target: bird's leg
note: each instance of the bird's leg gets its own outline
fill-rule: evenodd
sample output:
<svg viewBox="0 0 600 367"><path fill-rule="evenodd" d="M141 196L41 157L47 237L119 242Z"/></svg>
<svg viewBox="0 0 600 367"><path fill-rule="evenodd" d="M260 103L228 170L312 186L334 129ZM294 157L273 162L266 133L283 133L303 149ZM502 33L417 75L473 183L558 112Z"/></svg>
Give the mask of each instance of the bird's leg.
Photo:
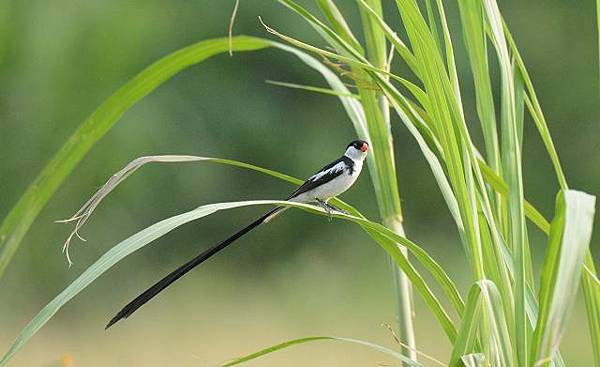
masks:
<svg viewBox="0 0 600 367"><path fill-rule="evenodd" d="M332 217L333 212L336 212L348 215L350 214L346 211L329 204L328 202L323 200L317 199L317 201L322 208L326 210L329 215L329 219L331 220L331 215Z"/></svg>
<svg viewBox="0 0 600 367"><path fill-rule="evenodd" d="M330 222L332 219L332 207L323 200L319 199L316 199L316 201L319 205L322 208L327 212L329 220Z"/></svg>
<svg viewBox="0 0 600 367"><path fill-rule="evenodd" d="M338 212L346 215L350 215L350 213L348 211L341 209L329 204L327 204L333 211L337 211Z"/></svg>

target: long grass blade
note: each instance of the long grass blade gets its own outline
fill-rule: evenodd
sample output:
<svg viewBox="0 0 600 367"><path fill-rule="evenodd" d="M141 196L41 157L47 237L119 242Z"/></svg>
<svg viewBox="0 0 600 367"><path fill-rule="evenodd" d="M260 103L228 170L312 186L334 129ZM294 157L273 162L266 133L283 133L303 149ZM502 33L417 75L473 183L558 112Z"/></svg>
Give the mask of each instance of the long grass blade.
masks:
<svg viewBox="0 0 600 367"><path fill-rule="evenodd" d="M317 214L330 215L319 207L285 201L267 200L248 201L223 203L204 205L188 212L165 219L150 226L117 244L109 250L39 312L24 328L0 361L0 367L4 366L45 323L69 301L115 264L136 251L182 225L212 214L218 211L257 205L279 205L295 207ZM416 259L428 258L422 265L426 268L438 279L446 279L449 283L439 285L446 290L450 285L454 288L453 292L459 294L450 279L424 250L412 242L381 225L370 221L361 216L354 216L334 212L333 217L345 219L358 224L367 230L382 247L396 261L399 266L410 265L398 248L397 243L414 252ZM422 291L424 298L452 340L455 335L454 325L440 303L430 290L421 276L416 272L410 274L412 280L420 285L417 290ZM381 240L386 237L388 241Z"/></svg>
<svg viewBox="0 0 600 367"><path fill-rule="evenodd" d="M295 345L318 341L339 341L361 345L395 358L409 366L418 367L424 367L423 365L417 362L413 361L409 358L397 352L385 347L369 342L361 340L341 337L321 336L309 337L295 339L278 344L272 346L222 364L221 367L229 367L241 364L264 356Z"/></svg>
<svg viewBox="0 0 600 367"><path fill-rule="evenodd" d="M497 133L496 116L487 55L486 41L484 27L484 21L481 2L476 0L458 0L461 19L461 23L463 27L463 37L469 59L474 81L477 111L480 122L483 132L487 160L491 168L496 174L500 174L500 155L498 137Z"/></svg>

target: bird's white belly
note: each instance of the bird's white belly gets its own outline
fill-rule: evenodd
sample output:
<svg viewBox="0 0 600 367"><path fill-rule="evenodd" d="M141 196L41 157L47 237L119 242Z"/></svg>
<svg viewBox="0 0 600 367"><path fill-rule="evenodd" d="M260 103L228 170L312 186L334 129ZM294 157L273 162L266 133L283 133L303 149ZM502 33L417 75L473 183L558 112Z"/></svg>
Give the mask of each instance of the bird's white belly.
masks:
<svg viewBox="0 0 600 367"><path fill-rule="evenodd" d="M293 199L294 201L303 202L313 202L317 199L322 200L326 200L341 194L351 187L356 180L359 172L355 171L352 175L346 172L330 181L326 183L300 195Z"/></svg>

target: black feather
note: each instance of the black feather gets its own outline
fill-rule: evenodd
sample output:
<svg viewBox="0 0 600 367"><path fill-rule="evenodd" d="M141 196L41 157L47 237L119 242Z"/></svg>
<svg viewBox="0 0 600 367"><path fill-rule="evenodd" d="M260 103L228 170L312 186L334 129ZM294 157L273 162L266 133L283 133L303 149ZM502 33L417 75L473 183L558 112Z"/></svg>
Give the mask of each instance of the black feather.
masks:
<svg viewBox="0 0 600 367"><path fill-rule="evenodd" d="M264 222L266 218L284 208L282 207L277 207L262 216L222 242L203 252L196 257L181 266L156 283L128 304L112 318L105 328L107 329L122 319L127 318L142 306L167 287L197 266L211 257L256 227Z"/></svg>

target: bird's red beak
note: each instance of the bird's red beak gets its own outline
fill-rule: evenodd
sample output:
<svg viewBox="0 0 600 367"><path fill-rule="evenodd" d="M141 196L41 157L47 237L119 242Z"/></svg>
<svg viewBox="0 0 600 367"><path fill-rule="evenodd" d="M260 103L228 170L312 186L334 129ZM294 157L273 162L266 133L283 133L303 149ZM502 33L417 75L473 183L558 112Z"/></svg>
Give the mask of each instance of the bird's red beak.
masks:
<svg viewBox="0 0 600 367"><path fill-rule="evenodd" d="M360 149L360 151L364 153L365 151L366 153L368 149L368 145L367 143L363 143L363 144Z"/></svg>

